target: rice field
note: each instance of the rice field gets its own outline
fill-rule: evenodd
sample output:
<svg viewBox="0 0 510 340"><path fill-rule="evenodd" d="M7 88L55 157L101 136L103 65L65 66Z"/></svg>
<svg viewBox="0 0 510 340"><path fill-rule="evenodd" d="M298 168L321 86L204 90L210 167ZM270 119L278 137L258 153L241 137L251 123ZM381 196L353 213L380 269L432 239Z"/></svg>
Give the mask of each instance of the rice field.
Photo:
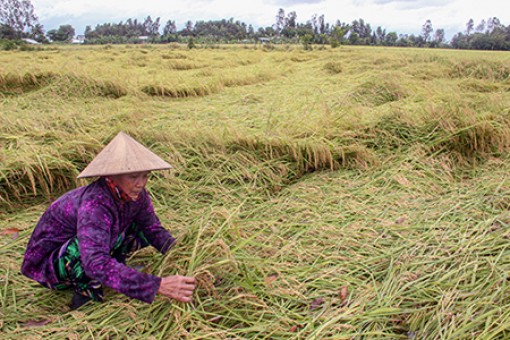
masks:
<svg viewBox="0 0 510 340"><path fill-rule="evenodd" d="M492 52L364 47L316 48L306 52L301 46L218 46L188 50L185 45L64 46L32 51L0 51L0 339L105 339L118 338L171 339L505 339L510 337L510 152L510 62L506 53ZM118 131L125 131L173 165L172 171L154 173L148 184L157 213L178 242L166 256L147 248L130 257L128 264L155 275L194 275L199 283L192 304L182 304L158 296L153 304L142 303L107 289L104 304L88 304L76 311L69 311L70 291L50 291L19 274L23 253L35 223L51 201L69 189L89 183L75 177Z"/></svg>

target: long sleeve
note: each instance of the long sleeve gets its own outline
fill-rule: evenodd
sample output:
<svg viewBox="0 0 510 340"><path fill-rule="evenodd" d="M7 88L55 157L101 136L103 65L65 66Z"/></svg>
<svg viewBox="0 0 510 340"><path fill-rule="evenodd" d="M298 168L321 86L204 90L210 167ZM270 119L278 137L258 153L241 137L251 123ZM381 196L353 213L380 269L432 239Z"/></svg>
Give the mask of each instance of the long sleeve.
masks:
<svg viewBox="0 0 510 340"><path fill-rule="evenodd" d="M145 191L140 199L143 200L142 205L143 205L135 219L137 225L143 232L152 246L154 247L164 254L168 251L175 242L175 240L167 230L162 227L161 223L154 210L149 194Z"/></svg>
<svg viewBox="0 0 510 340"><path fill-rule="evenodd" d="M99 203L99 200L91 200L83 204L78 211L77 234L83 266L86 275L119 292L136 299L149 303L153 301L161 282L161 278L152 275L139 272L123 264L116 261L110 254L110 248L112 241L112 227L115 223L116 214L112 210L116 206L110 206Z"/></svg>

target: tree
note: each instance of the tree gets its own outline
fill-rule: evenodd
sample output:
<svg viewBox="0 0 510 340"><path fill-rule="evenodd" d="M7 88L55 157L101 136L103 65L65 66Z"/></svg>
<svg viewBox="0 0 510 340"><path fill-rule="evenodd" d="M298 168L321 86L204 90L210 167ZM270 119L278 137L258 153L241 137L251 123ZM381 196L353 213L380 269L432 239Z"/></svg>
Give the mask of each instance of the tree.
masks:
<svg viewBox="0 0 510 340"><path fill-rule="evenodd" d="M62 42L71 42L75 35L75 29L70 25L62 25L56 30L54 29L47 32L47 36L53 41Z"/></svg>
<svg viewBox="0 0 510 340"><path fill-rule="evenodd" d="M6 39L13 40L17 38L17 34L15 30L11 27L5 24L0 24L0 39Z"/></svg>
<svg viewBox="0 0 510 340"><path fill-rule="evenodd" d="M181 34L185 36L193 35L194 26L192 21L190 20L189 20L185 23L185 27L182 31L181 29Z"/></svg>
<svg viewBox="0 0 510 340"><path fill-rule="evenodd" d="M177 32L176 25L175 21L169 20L168 20L163 30L163 35L167 35L174 34Z"/></svg>
<svg viewBox="0 0 510 340"><path fill-rule="evenodd" d="M378 26L376 29L375 33L376 35L376 39L377 43L382 44L385 40L386 33L386 29L382 29L381 26Z"/></svg>
<svg viewBox="0 0 510 340"><path fill-rule="evenodd" d="M12 30L14 34L14 38L33 37L32 33L33 30L39 23L32 4L29 0L0 0L0 24L6 26ZM43 26L39 25L37 29L41 30Z"/></svg>
<svg viewBox="0 0 510 340"><path fill-rule="evenodd" d="M313 29L314 35L317 34L319 34L319 30L318 23L317 14L313 14L311 18L309 22L310 22Z"/></svg>
<svg viewBox="0 0 510 340"><path fill-rule="evenodd" d="M408 36L408 46L420 47L424 47L426 44L426 42L424 36L420 35L416 36L413 34L412 34Z"/></svg>
<svg viewBox="0 0 510 340"><path fill-rule="evenodd" d="M481 33L483 33L485 30L486 23L484 19L482 19L482 21L478 24L476 28L476 32Z"/></svg>
<svg viewBox="0 0 510 340"><path fill-rule="evenodd" d="M445 36L445 30L443 29L438 29L435 31L434 38L434 43L436 43L438 45L442 44L444 42Z"/></svg>
<svg viewBox="0 0 510 340"><path fill-rule="evenodd" d="M301 37L301 43L302 43L305 50L311 50L312 48L311 44L313 40L313 35L311 34L306 34L302 36Z"/></svg>
<svg viewBox="0 0 510 340"><path fill-rule="evenodd" d="M474 27L474 21L471 17L471 20L470 18L466 25L466 34L468 35L473 31Z"/></svg>
<svg viewBox="0 0 510 340"><path fill-rule="evenodd" d="M292 12L289 12L286 19L285 20L285 25L287 28L291 28L295 29L297 24L296 19L297 19L297 15L295 11L290 11Z"/></svg>
<svg viewBox="0 0 510 340"><path fill-rule="evenodd" d="M453 48L460 49L469 49L469 43L468 36L460 32L458 33L452 37L450 44Z"/></svg>
<svg viewBox="0 0 510 340"><path fill-rule="evenodd" d="M333 27L330 36L330 43L332 47L335 47L342 44L344 42L344 38L347 33L349 30L349 26L346 24L339 21L338 20L337 24Z"/></svg>
<svg viewBox="0 0 510 340"><path fill-rule="evenodd" d="M150 15L148 15L143 24L143 30L142 34L145 35L149 35L152 28L153 22Z"/></svg>
<svg viewBox="0 0 510 340"><path fill-rule="evenodd" d="M350 30L349 41L353 44L368 45L372 38L372 32L370 24L365 24L364 20L360 18L359 20L354 20L350 26Z"/></svg>
<svg viewBox="0 0 510 340"><path fill-rule="evenodd" d="M236 21L232 18L228 20L222 19L223 20L205 21L197 21L193 32L195 37L202 37L209 41L238 41L246 38L248 31L246 24L239 21Z"/></svg>
<svg viewBox="0 0 510 340"><path fill-rule="evenodd" d="M318 17L318 28L319 34L325 34L326 32L325 18L323 14Z"/></svg>
<svg viewBox="0 0 510 340"><path fill-rule="evenodd" d="M492 33L492 31L496 28L501 27L501 25L500 20L496 17L492 17L487 20L487 33Z"/></svg>
<svg viewBox="0 0 510 340"><path fill-rule="evenodd" d="M247 30L247 34L248 38L252 39L253 37L254 39L255 32L253 27L250 23L250 25L248 25Z"/></svg>
<svg viewBox="0 0 510 340"><path fill-rule="evenodd" d="M43 25L39 24L36 24L33 28L31 34L32 38L37 41L41 43L47 43L48 41L45 35L45 33Z"/></svg>
<svg viewBox="0 0 510 340"><path fill-rule="evenodd" d="M275 31L276 29L277 34L280 34L284 28L285 26L285 13L284 9L280 8L276 16Z"/></svg>
<svg viewBox="0 0 510 340"><path fill-rule="evenodd" d="M385 37L384 44L387 46L395 46L397 42L398 38L398 36L396 32L388 32Z"/></svg>
<svg viewBox="0 0 510 340"><path fill-rule="evenodd" d="M154 21L152 20L150 16L148 16L145 20L143 24L142 23L143 30L142 34L151 36L155 36L159 35L160 22L160 18L159 17Z"/></svg>
<svg viewBox="0 0 510 340"><path fill-rule="evenodd" d="M426 43L430 40L433 29L432 25L431 20L428 19L422 27L422 35L425 42Z"/></svg>
<svg viewBox="0 0 510 340"><path fill-rule="evenodd" d="M356 45L358 44L360 39L358 34L354 32L351 32L348 39L350 44L352 45Z"/></svg>

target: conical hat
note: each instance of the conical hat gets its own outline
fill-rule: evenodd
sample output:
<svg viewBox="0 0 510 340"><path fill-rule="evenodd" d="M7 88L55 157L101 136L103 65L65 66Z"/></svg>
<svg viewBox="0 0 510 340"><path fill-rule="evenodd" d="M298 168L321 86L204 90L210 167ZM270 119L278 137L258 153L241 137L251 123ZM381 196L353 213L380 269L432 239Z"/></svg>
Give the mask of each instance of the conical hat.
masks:
<svg viewBox="0 0 510 340"><path fill-rule="evenodd" d="M90 163L79 175L78 178L114 175L138 172L156 170L170 169L172 166L163 160L134 139L121 131Z"/></svg>

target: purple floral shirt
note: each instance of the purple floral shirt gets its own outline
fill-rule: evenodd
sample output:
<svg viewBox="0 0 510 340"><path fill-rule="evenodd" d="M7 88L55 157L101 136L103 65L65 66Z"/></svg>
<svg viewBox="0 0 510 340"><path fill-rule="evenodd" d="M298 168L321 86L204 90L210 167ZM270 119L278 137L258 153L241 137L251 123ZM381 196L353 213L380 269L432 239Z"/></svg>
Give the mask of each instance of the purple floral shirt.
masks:
<svg viewBox="0 0 510 340"><path fill-rule="evenodd" d="M24 275L41 283L54 284L58 282L51 259L54 252L58 252L61 246L70 239L77 236L80 249L82 265L86 275L121 293L148 303L153 301L161 282L159 277L139 272L119 262L110 256L110 252L120 234L134 222L142 230L150 244L164 254L169 250L175 240L168 231L163 228L155 212L148 192L144 189L137 201L121 202L115 199L106 184L103 177L88 185L72 190L53 202L39 220L29 241L21 270Z"/></svg>

